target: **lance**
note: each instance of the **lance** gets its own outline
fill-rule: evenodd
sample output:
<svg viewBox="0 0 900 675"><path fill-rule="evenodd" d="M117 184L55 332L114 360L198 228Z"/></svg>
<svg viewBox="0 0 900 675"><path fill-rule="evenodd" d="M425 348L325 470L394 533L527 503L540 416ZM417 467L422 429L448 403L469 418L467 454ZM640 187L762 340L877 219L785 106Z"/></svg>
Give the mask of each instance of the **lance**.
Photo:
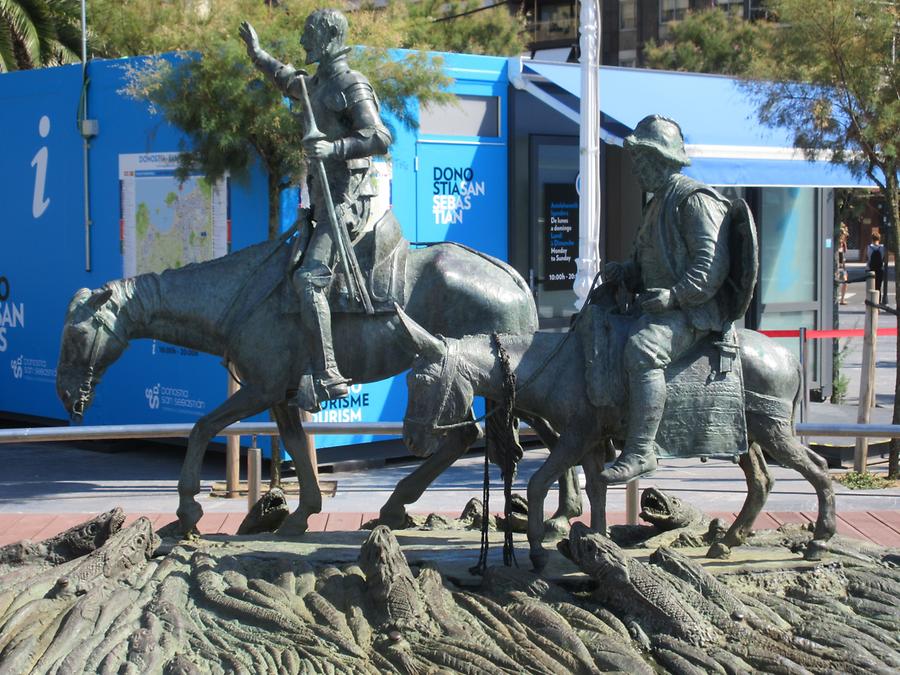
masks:
<svg viewBox="0 0 900 675"><path fill-rule="evenodd" d="M313 162L319 182L329 221L347 282L351 296L364 307L366 314L374 315L374 308L368 294L361 271L344 222L337 217L324 163L321 158L315 158ZM299 79L303 103L308 121L308 130L303 139L304 143L326 139L325 135L317 127L306 84L305 76L301 75Z"/></svg>

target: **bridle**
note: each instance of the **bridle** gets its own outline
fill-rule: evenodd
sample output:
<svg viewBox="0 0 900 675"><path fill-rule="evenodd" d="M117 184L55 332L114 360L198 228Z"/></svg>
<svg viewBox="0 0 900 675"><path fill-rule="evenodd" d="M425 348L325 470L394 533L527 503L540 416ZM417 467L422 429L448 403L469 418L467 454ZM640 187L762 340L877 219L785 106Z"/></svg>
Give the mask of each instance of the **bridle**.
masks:
<svg viewBox="0 0 900 675"><path fill-rule="evenodd" d="M477 425L503 408L495 407L480 417L476 418L471 405L468 410L468 419L461 421L441 424L440 421L451 395L451 388L456 376L460 360L459 349L459 341L455 340L448 342L442 339L446 347L441 363L441 371L439 378L442 387L440 404L437 415L429 419L414 418L408 417L404 418L404 424L420 427L424 427L426 431L446 433L460 428ZM559 352L568 341L574 331L570 330L525 382L516 386L514 393L520 393L531 385ZM500 345L499 335L494 334L494 339L499 351Z"/></svg>
<svg viewBox="0 0 900 675"><path fill-rule="evenodd" d="M446 347L441 362L441 370L438 380L441 384L440 401L437 414L429 418L404 417L404 424L423 428L432 433L436 432L445 433L462 428L474 426L496 411L493 410L476 419L471 405L467 412L467 419L459 422L440 423L451 396L453 385L456 379L460 360L458 341L448 342L442 339Z"/></svg>
<svg viewBox="0 0 900 675"><path fill-rule="evenodd" d="M72 415L78 418L82 418L90 400L95 381L94 376L96 363L99 353L99 334L104 331L116 339L124 347L128 347L128 342L116 332L115 326L102 316L100 307L95 310L92 316L92 325L96 327L92 341L87 372L77 391L77 398L72 405Z"/></svg>

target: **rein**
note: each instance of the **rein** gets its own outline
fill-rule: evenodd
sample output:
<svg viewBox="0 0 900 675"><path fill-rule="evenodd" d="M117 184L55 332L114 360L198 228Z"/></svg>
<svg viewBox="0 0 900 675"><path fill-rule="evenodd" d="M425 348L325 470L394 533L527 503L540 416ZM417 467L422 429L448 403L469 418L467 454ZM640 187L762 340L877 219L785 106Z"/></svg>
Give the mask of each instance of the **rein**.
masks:
<svg viewBox="0 0 900 675"><path fill-rule="evenodd" d="M98 308L93 315L91 323L99 329L94 332L91 346L88 366L86 376L78 388L78 397L72 405L72 413L80 418L83 416L90 399L94 384L94 373L99 351L99 336L102 329L119 341L126 348L129 343L117 333L114 326L101 317L99 313L103 308Z"/></svg>

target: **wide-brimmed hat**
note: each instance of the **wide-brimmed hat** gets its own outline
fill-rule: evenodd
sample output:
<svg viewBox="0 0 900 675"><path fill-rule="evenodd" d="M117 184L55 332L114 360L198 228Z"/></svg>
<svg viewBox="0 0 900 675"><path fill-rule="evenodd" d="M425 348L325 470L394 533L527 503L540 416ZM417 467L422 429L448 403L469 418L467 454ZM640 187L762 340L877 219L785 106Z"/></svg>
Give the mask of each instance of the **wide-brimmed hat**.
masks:
<svg viewBox="0 0 900 675"><path fill-rule="evenodd" d="M651 148L667 159L683 166L690 165L690 160L686 154L683 135L680 127L674 120L658 115L650 115L640 121L632 134L625 138L624 143L626 148L637 146Z"/></svg>

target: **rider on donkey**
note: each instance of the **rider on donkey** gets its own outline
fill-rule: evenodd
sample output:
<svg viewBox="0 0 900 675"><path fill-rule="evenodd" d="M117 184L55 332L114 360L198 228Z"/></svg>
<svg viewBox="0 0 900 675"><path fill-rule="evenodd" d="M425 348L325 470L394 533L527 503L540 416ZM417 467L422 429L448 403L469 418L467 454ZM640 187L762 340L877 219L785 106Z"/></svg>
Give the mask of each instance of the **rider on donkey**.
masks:
<svg viewBox="0 0 900 675"><path fill-rule="evenodd" d="M624 362L629 384L628 426L625 447L615 463L600 474L608 484L626 482L654 471L657 465L655 440L666 402L666 381L663 369L684 354L700 340L712 332L727 332L731 327L728 300L720 290L729 274L729 252L724 223L729 211L730 201L714 190L680 173L689 163L680 126L672 120L654 114L641 120L625 142L641 187L654 195L644 209L642 223L637 233L632 259L624 263L610 262L603 269L604 282L624 282L628 290L638 293L636 301L641 311L629 333L624 352Z"/></svg>
<svg viewBox="0 0 900 675"><path fill-rule="evenodd" d="M367 78L349 67L345 42L348 26L346 18L336 10L324 9L313 12L307 19L300 41L306 52L308 64L319 63L314 77L277 60L261 49L254 28L245 22L239 30L255 67L269 76L285 95L295 100L302 100L301 78L306 78L313 117L326 138L304 144L308 158L323 160L338 219L353 239L366 226L369 216L370 202L375 193L371 178L371 156L385 154L393 139L380 118L378 99ZM314 229L300 265L293 272L293 282L302 302L302 319L308 330L317 336L317 355L310 374L314 393L301 381L294 404L309 410L318 410L318 401L338 398L348 394L348 382L339 372L333 350L329 296L337 245L328 223L322 188L314 171L309 173L308 185L312 207L308 217Z"/></svg>

